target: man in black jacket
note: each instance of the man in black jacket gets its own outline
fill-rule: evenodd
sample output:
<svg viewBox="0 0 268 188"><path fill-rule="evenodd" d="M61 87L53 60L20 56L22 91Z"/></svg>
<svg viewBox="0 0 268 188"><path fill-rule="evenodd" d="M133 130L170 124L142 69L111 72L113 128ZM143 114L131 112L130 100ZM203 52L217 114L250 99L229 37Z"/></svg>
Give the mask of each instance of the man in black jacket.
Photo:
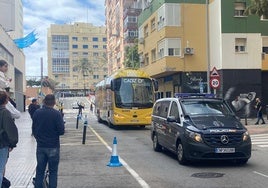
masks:
<svg viewBox="0 0 268 188"><path fill-rule="evenodd" d="M42 185L47 165L48 165L49 177L49 188L57 188L57 182L58 168L60 156L60 141L59 136L64 134L64 129L65 129L63 120L62 116L60 112L53 108L56 103L55 96L51 94L45 96L43 103L43 107L35 111L33 118L33 134L36 139L37 143L37 149L36 154L37 162L35 183L35 187L38 188L42 187Z"/></svg>
<svg viewBox="0 0 268 188"><path fill-rule="evenodd" d="M7 162L9 152L15 147L18 141L18 131L14 121L11 115L11 114L5 107L9 100L8 96L5 91L0 91L0 185L2 185L2 182L4 174L5 166Z"/></svg>

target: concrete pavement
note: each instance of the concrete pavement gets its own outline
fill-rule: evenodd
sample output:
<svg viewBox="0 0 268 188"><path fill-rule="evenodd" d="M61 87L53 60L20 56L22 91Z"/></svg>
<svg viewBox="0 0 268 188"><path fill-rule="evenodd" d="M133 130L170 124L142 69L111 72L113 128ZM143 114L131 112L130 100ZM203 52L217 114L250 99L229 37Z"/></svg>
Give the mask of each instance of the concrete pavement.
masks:
<svg viewBox="0 0 268 188"><path fill-rule="evenodd" d="M109 185L109 179L117 175L121 175L125 173L124 168L106 170L105 164L109 162L110 154L96 136L89 131L87 133L87 140L85 145L81 145L81 129L75 129L74 127L76 119L75 114L70 112L70 116L65 115L66 125L66 131L65 135L61 137L61 160L59 168L59 172L58 187L62 187L66 188L71 187L76 187L77 182L85 181L85 176L95 177L94 182L90 182L90 185L95 184L91 187L102 187L100 184L104 185L103 187L107 187L105 185ZM28 112L23 112L21 118L15 121L19 131L19 142L17 146L10 154L6 170L6 177L12 182L12 188L33 188L32 179L35 174L35 168L36 164L35 155L36 143L34 137L31 136L31 119ZM265 125L254 125L256 119L247 119L247 123L243 118L241 122L245 124L251 134L268 133L268 119ZM122 187L135 187L135 182L132 182L131 178L122 180ZM92 113L84 112L89 115L91 119L95 118ZM83 187L88 187L88 182L83 182L85 183ZM67 183L66 181L66 176L70 177ZM93 148L95 152L92 152Z"/></svg>

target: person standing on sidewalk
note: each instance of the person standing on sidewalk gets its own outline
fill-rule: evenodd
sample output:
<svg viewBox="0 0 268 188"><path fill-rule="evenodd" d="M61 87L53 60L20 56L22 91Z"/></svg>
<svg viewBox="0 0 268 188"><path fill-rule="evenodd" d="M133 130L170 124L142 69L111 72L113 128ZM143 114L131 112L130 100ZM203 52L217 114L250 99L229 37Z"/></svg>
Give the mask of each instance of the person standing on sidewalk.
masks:
<svg viewBox="0 0 268 188"><path fill-rule="evenodd" d="M6 109L5 105L7 104L9 99L8 95L4 91L0 91L0 185L2 185L3 178L6 164L8 159L9 152L15 147L18 142L18 131L10 112Z"/></svg>
<svg viewBox="0 0 268 188"><path fill-rule="evenodd" d="M29 106L28 109L28 111L31 117L31 119L33 119L33 115L36 110L40 108L40 106L37 101L38 100L34 98L33 100L32 98L32 102Z"/></svg>
<svg viewBox="0 0 268 188"><path fill-rule="evenodd" d="M43 107L37 110L36 111L33 116L33 124L32 131L35 138L37 142L36 156L37 162L35 184L35 188L42 188L43 181L47 165L48 165L49 177L49 188L56 188L57 186L58 167L60 158L60 141L59 136L64 134L65 129L63 119L61 113L54 108L56 102L55 95L49 94L45 96L43 103Z"/></svg>
<svg viewBox="0 0 268 188"><path fill-rule="evenodd" d="M6 78L5 74L8 70L8 63L4 60L0 60L0 91L4 91L9 92L10 87L9 86L9 82L10 82L8 78ZM10 101L12 100L8 97L9 99L8 103L6 105L6 110L7 108L10 112L12 116L12 117L17 119L20 118L20 113Z"/></svg>
<svg viewBox="0 0 268 188"><path fill-rule="evenodd" d="M256 103L255 107L257 111L257 123L256 121L255 125L259 124L259 121L262 120L262 124L265 124L265 122L263 118L262 109L263 111L263 106L261 101L260 98L256 98Z"/></svg>

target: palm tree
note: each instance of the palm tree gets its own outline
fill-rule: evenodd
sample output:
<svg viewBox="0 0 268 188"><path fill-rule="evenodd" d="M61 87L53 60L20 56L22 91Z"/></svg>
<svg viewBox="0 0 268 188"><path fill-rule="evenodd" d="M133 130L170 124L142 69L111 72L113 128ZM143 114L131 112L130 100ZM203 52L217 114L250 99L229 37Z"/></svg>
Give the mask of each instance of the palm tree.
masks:
<svg viewBox="0 0 268 188"><path fill-rule="evenodd" d="M138 68L140 67L139 57L138 50L138 44L134 44L133 46L127 46L125 49L126 56L125 57L124 65L125 67Z"/></svg>
<svg viewBox="0 0 268 188"><path fill-rule="evenodd" d="M268 0L251 0L251 4L247 7L244 13L246 15L258 15L260 17L264 16L262 17L265 19L267 19L268 17Z"/></svg>
<svg viewBox="0 0 268 188"><path fill-rule="evenodd" d="M85 77L88 76L88 75L93 73L93 69L92 65L88 60L87 58L81 58L83 59L79 60L78 64L74 65L74 67L73 68L77 70L77 71L82 73L84 85L84 94L86 95Z"/></svg>

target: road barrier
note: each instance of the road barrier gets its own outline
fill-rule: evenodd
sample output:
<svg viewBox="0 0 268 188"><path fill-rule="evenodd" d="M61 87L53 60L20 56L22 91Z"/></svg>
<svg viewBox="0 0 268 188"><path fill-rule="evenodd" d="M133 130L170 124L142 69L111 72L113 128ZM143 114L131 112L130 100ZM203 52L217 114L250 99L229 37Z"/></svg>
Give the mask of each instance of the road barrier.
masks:
<svg viewBox="0 0 268 188"><path fill-rule="evenodd" d="M122 166L122 165L119 160L119 158L117 154L117 141L116 137L114 137L113 142L112 154L110 160L110 161L107 165L107 166L112 167L118 167Z"/></svg>

